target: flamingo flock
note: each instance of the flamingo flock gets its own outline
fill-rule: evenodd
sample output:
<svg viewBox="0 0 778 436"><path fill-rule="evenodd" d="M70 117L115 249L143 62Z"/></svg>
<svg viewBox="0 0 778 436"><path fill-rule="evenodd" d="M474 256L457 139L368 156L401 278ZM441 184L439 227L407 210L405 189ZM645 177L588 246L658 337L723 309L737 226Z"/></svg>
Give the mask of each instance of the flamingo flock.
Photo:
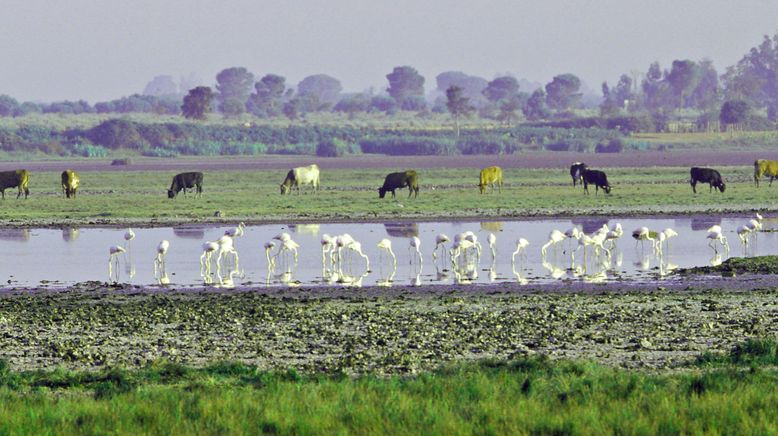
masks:
<svg viewBox="0 0 778 436"><path fill-rule="evenodd" d="M539 241L541 262L551 277L596 281L606 279L610 271L621 266L622 253L616 243L625 233L621 223L617 222L584 232L579 226L551 230L545 240ZM437 280L444 281L452 275L456 283L469 283L478 279L483 248L477 232L466 230L449 237L446 233L436 233L430 254ZM360 286L363 280L371 271L371 261L362 243L348 233L333 235L323 233L320 238L322 280L326 283L337 283L346 286ZM246 225L242 222L235 227L227 228L218 239L201 243L199 254L200 273L206 283L229 285L244 274L240 267L236 241L246 235ZM281 232L263 243L268 283L275 280L290 286L301 283L293 278L300 258L300 251L309 249L293 239L291 233ZM640 226L631 231L639 261L634 264L639 269L649 271L653 258L661 275L675 268L668 260L671 255L671 241L679 235L674 229L668 227L661 230ZM512 271L518 283L528 283L522 268L532 245L526 237L516 237L513 241L515 249L501 254L497 233L488 231L481 234L488 248L490 264L483 268L491 282L497 279L496 266L500 258L510 253ZM380 277L377 283L383 286L391 286L397 271L398 257L394 250L398 241L387 237L370 246L378 250L378 269ZM123 243L109 246L109 280L118 282L120 262L131 258L137 234L129 227L123 234ZM720 263L730 252L728 233L719 223L706 229L705 240L715 256L709 263ZM424 265L423 241L419 236L409 235L405 240L412 272L411 286L420 284ZM757 242L757 236L763 227L763 217L757 213L729 232L736 233L744 250L753 249ZM153 262L154 277L161 284L170 283L165 260L172 246L168 240L160 240L155 248Z"/></svg>

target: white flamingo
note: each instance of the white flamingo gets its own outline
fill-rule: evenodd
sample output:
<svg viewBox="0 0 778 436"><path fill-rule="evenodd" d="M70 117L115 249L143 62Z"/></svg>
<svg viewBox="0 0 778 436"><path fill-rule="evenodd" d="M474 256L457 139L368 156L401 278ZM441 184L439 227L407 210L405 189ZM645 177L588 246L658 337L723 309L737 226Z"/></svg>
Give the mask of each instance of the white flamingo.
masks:
<svg viewBox="0 0 778 436"><path fill-rule="evenodd" d="M555 229L549 233L549 238L548 242L541 247L541 253L544 258L546 256L547 248L553 244L555 252L556 254L556 244L560 242L566 240L566 235L559 230Z"/></svg>
<svg viewBox="0 0 778 436"><path fill-rule="evenodd" d="M442 249L445 257L445 243L450 241L449 237L445 234L441 233L436 236L436 243L435 248L432 254L433 260L436 260L437 256L437 252L440 246L441 248L442 245Z"/></svg>
<svg viewBox="0 0 778 436"><path fill-rule="evenodd" d="M722 247L726 249L727 253L729 252L729 246L726 238L721 231L721 226L713 226L718 228L713 231L709 231L706 237L709 241L709 246L718 254L718 250L716 247L717 242L722 245Z"/></svg>
<svg viewBox="0 0 778 436"><path fill-rule="evenodd" d="M415 250L419 263L423 263L422 254L421 256L420 247L421 243L420 239L416 236L414 236L410 239L409 244L409 254L411 250ZM409 262L409 263L413 263L413 261L414 257L413 256Z"/></svg>
<svg viewBox="0 0 778 436"><path fill-rule="evenodd" d="M513 252L512 257L512 264L515 263L515 257L518 255L522 254L525 250L529 243L525 238L519 238L516 242L516 250Z"/></svg>
<svg viewBox="0 0 778 436"><path fill-rule="evenodd" d="M380 241L377 245L379 249L385 250L391 255L393 262L394 267L396 268L396 257L394 253L393 253L391 240L385 238Z"/></svg>
<svg viewBox="0 0 778 436"><path fill-rule="evenodd" d="M487 242L489 246L492 257L492 258L493 263L496 259L496 252L495 248L496 242L496 237L493 233L489 233L487 237Z"/></svg>
<svg viewBox="0 0 778 436"><path fill-rule="evenodd" d="M165 270L165 258L170 244L168 240L163 240L156 246L156 255L154 265L155 276L158 269L164 272Z"/></svg>
<svg viewBox="0 0 778 436"><path fill-rule="evenodd" d="M201 271L207 273L205 274L210 274L211 266L211 261L213 253L219 248L219 244L215 242L207 241L201 245L203 251L200 257L200 261Z"/></svg>
<svg viewBox="0 0 778 436"><path fill-rule="evenodd" d="M120 245L114 245L109 247L109 280L112 276L112 269L113 263L116 263L117 272L119 267L119 260L118 255L127 251ZM118 272L117 273L117 279L118 277Z"/></svg>

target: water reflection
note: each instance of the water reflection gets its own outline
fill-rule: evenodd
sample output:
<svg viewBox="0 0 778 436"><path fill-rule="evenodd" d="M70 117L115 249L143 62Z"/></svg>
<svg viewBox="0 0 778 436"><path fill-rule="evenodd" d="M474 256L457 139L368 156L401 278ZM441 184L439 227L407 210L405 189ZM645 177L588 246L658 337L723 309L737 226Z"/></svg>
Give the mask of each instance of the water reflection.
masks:
<svg viewBox="0 0 778 436"><path fill-rule="evenodd" d="M480 225L481 229L486 231L493 232L500 232L503 230L504 224L502 221L490 221L486 222L481 222Z"/></svg>
<svg viewBox="0 0 778 436"><path fill-rule="evenodd" d="M722 225L722 218L715 216L696 216L691 218L691 223L690 228L694 231L707 231L711 226L718 225ZM676 224L677 227L682 228L682 225Z"/></svg>
<svg viewBox="0 0 778 436"><path fill-rule="evenodd" d="M608 226L609 219L605 218L573 218L571 221L573 225L579 226L583 233L590 234L595 232L604 226Z"/></svg>
<svg viewBox="0 0 778 436"><path fill-rule="evenodd" d="M80 230L77 228L67 227L62 229L62 237L63 241L68 242L72 242L79 238Z"/></svg>
<svg viewBox="0 0 778 436"><path fill-rule="evenodd" d="M180 238L201 240L205 239L205 226L178 226L173 228L173 234Z"/></svg>
<svg viewBox="0 0 778 436"><path fill-rule="evenodd" d="M410 238L415 236L419 236L419 232L418 223L408 222L400 222L396 223L384 223L384 225L387 235L391 237L404 238Z"/></svg>
<svg viewBox="0 0 778 436"><path fill-rule="evenodd" d="M288 226L289 230L298 234L309 235L315 236L319 234L320 228L320 224L289 224Z"/></svg>
<svg viewBox="0 0 778 436"><path fill-rule="evenodd" d="M0 239L8 241L25 242L29 241L32 232L28 229L1 228L0 228Z"/></svg>

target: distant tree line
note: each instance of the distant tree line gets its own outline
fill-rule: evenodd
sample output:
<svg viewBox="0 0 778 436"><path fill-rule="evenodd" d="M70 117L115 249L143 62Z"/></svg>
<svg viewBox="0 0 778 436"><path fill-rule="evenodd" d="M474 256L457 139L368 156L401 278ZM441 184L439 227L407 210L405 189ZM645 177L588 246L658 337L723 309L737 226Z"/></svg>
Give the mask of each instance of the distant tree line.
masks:
<svg viewBox="0 0 778 436"><path fill-rule="evenodd" d="M248 114L261 118L285 117L294 120L313 112L330 111L345 113L352 117L360 113L380 112L390 115L402 111L450 113L458 133L460 120L473 115L502 122L509 126L521 120L536 123L556 123L560 120L574 120L573 110L582 107L581 80L572 73L559 74L543 86L522 87L516 78L506 75L489 80L456 71L442 72L436 78L436 89L425 95L425 78L414 68L406 65L396 67L386 75L387 87L380 92L344 93L340 81L325 74L307 76L293 87L288 86L284 77L274 74L259 77L242 67L227 68L217 73L215 87L197 86L192 78L182 78L177 85L171 76L158 76L148 83L142 93L92 105L82 100L47 103L19 102L9 95L0 95L0 117L16 117L34 113L145 113L182 115L191 119L205 119L209 113L219 113L226 117L238 117ZM778 35L765 37L760 45L751 49L739 62L720 75L710 60L675 60L664 70L658 62L651 63L646 72L623 73L616 84L603 83L599 111L603 118L633 117L652 121L641 125L645 128L664 129L670 119L678 118L686 109L699 113L696 123L702 125L716 123L733 128L747 127L757 109L766 112L767 127L772 128L778 117Z"/></svg>

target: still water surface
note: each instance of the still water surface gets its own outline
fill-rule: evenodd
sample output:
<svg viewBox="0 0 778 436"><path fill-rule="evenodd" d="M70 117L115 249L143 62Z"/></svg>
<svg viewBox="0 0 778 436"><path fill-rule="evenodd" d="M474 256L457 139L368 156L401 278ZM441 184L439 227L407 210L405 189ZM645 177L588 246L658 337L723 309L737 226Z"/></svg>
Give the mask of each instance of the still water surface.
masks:
<svg viewBox="0 0 778 436"><path fill-rule="evenodd" d="M56 287L84 281L116 281L141 285L159 284L231 286L250 285L288 286L312 286L330 284L337 286L383 285L404 286L461 283L485 284L506 282L543 283L565 280L598 282L621 279L654 279L663 277L676 268L716 264L732 256L778 254L778 234L769 232L759 232L756 243L744 250L735 231L738 225L746 223L748 218L686 217L680 218L580 219L555 219L488 222L431 222L271 225L248 226L235 243L239 258L238 269L230 261L217 271L214 265L209 274L202 274L200 262L202 242L217 240L229 226L185 226L170 228L135 229L136 237L109 276L108 246L124 244L125 229L93 228L56 230L52 229L0 229L0 266L0 277L6 287L47 285ZM624 236L618 240L609 261L605 255L596 257L589 248L585 258L580 248L572 259L570 252L576 241L564 241L542 258L540 250L552 229L564 231L574 226L590 234L604 224L611 226L617 222L624 228ZM484 246L481 258L455 268L440 256L434 262L431 256L437 233L445 233L450 237L468 230L473 231ZM361 242L363 250L370 260L371 271L366 271L364 260L357 256L340 271L322 268L320 237L325 233L332 235L348 233ZM296 265L291 258L278 257L275 268L268 268L263 244L281 232L288 232L301 247ZM630 237L631 231L641 225L657 231L670 227L678 233L662 256L655 254L648 243L643 248ZM716 252L708 246L706 228L720 223L731 248L730 252ZM171 241L163 271L154 269L155 247L163 239ZM409 239L415 235L421 239L422 264L410 264ZM396 271L392 266L391 260L375 245L383 238L391 239L397 259ZM515 264L510 261L518 237L526 238L530 243L525 256L517 256ZM496 258L492 259L486 240L489 233L496 234ZM776 223L766 218L763 228L772 229Z"/></svg>

